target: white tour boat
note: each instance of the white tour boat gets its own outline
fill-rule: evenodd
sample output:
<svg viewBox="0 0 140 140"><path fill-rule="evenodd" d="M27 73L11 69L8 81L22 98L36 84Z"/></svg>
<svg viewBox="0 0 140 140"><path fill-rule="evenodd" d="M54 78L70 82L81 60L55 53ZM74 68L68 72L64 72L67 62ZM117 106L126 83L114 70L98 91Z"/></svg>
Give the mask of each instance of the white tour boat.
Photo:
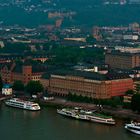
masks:
<svg viewBox="0 0 140 140"><path fill-rule="evenodd" d="M110 116L107 116L100 113L96 113L95 111L87 111L80 109L62 108L64 109L57 109L57 113L61 114L62 115L70 117L77 119L85 120L99 123L111 124L115 124L115 120Z"/></svg>
<svg viewBox="0 0 140 140"><path fill-rule="evenodd" d="M140 123L132 122L129 124L125 124L125 129L126 129L131 132L136 134L140 135Z"/></svg>
<svg viewBox="0 0 140 140"><path fill-rule="evenodd" d="M40 110L40 107L38 103L36 103L28 101L22 100L18 98L12 98L5 101L6 106L7 105L13 107L24 109L35 111Z"/></svg>

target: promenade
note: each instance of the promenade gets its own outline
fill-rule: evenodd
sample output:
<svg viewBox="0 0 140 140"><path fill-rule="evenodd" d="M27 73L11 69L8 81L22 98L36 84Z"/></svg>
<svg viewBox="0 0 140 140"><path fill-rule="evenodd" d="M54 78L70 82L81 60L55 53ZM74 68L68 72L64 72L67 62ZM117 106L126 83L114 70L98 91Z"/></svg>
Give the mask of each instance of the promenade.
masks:
<svg viewBox="0 0 140 140"><path fill-rule="evenodd" d="M92 110L100 110L105 113L108 113L115 117L120 118L128 119L139 120L140 122L140 114L138 114L132 111L133 110L119 108L115 108L104 106L102 108L98 108L100 107L94 104L86 103L82 103L76 102L66 101L65 99L61 99L57 98L57 99L49 101L47 101L43 102L47 105L52 105L66 107L82 107L83 109Z"/></svg>
<svg viewBox="0 0 140 140"><path fill-rule="evenodd" d="M140 114L133 112L132 110L119 108L113 108L108 106L104 106L101 108L98 106L94 104L88 103L84 103L76 102L68 101L64 99L58 98L53 99L55 100L49 100L43 101L45 100L40 100L40 104L46 106L62 107L80 107L87 110L95 110L110 114L111 115L114 117L120 118L127 119L137 120L140 121ZM5 97L0 97L0 102L4 100L13 97L11 96L3 96Z"/></svg>
<svg viewBox="0 0 140 140"><path fill-rule="evenodd" d="M12 95L6 96L2 96L1 94L0 99L0 101L3 101L12 97L14 97Z"/></svg>

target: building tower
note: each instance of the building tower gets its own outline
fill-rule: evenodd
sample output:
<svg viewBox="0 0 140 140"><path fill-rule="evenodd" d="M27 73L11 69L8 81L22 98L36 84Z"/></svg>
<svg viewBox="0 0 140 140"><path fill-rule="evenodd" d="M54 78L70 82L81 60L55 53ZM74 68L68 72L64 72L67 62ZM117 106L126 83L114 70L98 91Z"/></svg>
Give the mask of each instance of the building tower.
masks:
<svg viewBox="0 0 140 140"><path fill-rule="evenodd" d="M98 26L94 26L96 27L93 27L93 36L96 40L100 40L101 39L100 30Z"/></svg>

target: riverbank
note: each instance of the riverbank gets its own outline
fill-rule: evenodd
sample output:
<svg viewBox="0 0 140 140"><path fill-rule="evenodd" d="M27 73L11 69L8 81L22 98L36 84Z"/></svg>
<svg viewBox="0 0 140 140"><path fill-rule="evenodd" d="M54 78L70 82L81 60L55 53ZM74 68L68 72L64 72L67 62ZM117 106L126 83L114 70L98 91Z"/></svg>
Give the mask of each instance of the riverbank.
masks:
<svg viewBox="0 0 140 140"><path fill-rule="evenodd" d="M92 110L98 110L104 113L106 113L112 115L114 117L123 119L138 120L140 121L140 114L138 114L134 112L131 110L126 109L114 108L109 107L105 106L101 107L103 108L98 108L100 107L94 104L84 103L75 102L67 101L63 99L56 99L54 100L48 101L44 101L40 100L39 102L41 106L49 106L58 108L67 107L82 107L83 109Z"/></svg>
<svg viewBox="0 0 140 140"><path fill-rule="evenodd" d="M49 107L47 106L56 108L71 107L80 107L87 110L97 110L107 114L112 115L112 116L117 118L124 119L135 120L140 121L140 114L138 114L134 112L131 110L119 108L114 108L106 106L104 106L101 108L98 106L94 104L87 103L83 103L77 102L68 101L64 99L58 98L53 99L55 100L35 100L35 102L37 102L41 105L39 106L45 107ZM10 96L6 97L1 97L1 101L2 101L6 99L11 98Z"/></svg>
<svg viewBox="0 0 140 140"><path fill-rule="evenodd" d="M10 95L6 96L0 95L0 102L5 100L8 99L12 98L13 96L14 95Z"/></svg>

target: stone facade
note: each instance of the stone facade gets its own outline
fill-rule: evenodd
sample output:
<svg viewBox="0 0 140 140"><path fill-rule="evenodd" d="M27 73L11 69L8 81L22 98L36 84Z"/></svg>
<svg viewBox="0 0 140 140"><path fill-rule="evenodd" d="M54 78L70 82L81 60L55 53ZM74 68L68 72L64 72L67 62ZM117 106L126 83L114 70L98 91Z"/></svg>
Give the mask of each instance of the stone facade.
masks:
<svg viewBox="0 0 140 140"><path fill-rule="evenodd" d="M67 76L58 75L54 75L52 74L49 79L41 79L45 88L47 89L49 93L60 96L65 96L71 93L75 94L89 97L93 98L102 99L106 99L110 98L114 96L120 96L124 95L125 92L130 89L133 89L133 80L130 78L119 79L109 80L95 80L88 78L73 76L65 75ZM46 85L45 83L46 80Z"/></svg>

